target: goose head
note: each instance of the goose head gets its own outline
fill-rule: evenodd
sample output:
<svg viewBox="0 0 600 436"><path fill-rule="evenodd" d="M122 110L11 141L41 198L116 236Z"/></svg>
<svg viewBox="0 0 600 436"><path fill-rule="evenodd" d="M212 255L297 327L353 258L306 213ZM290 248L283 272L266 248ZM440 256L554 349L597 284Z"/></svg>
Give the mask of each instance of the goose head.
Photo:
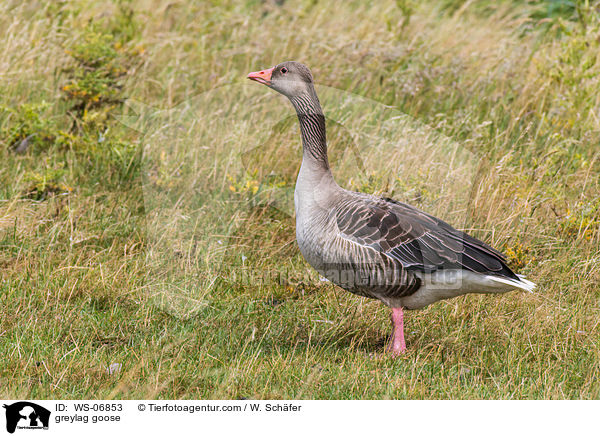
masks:
<svg viewBox="0 0 600 436"><path fill-rule="evenodd" d="M310 92L311 88L313 89L313 78L309 68L298 62L289 61L278 64L274 67L260 71L248 73L247 78L261 83L290 98L293 98Z"/></svg>

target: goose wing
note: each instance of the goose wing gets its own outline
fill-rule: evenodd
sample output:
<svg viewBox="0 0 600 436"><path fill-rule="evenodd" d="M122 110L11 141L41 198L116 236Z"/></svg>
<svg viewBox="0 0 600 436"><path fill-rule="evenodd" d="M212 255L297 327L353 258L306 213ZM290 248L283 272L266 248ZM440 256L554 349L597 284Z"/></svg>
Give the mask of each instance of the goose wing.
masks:
<svg viewBox="0 0 600 436"><path fill-rule="evenodd" d="M388 257L401 263L405 269L431 272L442 269L460 269L517 279L516 275L509 269L502 254L483 242L465 233L454 228L445 222L406 204L385 198L376 198L358 195L349 195L335 210L337 226L341 237L384 254Z"/></svg>

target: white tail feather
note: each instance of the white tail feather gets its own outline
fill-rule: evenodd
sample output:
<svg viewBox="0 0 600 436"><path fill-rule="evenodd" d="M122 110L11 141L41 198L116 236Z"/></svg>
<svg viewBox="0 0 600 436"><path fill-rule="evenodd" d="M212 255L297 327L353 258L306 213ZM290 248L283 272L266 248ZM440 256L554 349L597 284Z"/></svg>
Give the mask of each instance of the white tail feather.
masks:
<svg viewBox="0 0 600 436"><path fill-rule="evenodd" d="M526 279L522 276L518 274L519 280L509 279L499 277L495 276L489 276L488 274L487 278L494 281L512 286L518 288L522 289L528 292L533 292L533 290L536 286L536 284Z"/></svg>

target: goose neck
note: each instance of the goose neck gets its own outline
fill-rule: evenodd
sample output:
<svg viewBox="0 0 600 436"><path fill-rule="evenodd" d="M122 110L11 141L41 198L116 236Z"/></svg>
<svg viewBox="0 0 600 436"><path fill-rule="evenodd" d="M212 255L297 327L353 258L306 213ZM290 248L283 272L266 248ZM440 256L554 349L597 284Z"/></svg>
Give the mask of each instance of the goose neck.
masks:
<svg viewBox="0 0 600 436"><path fill-rule="evenodd" d="M296 96L289 97L296 111L299 121L302 139L303 149L303 165L319 168L325 171L329 171L329 165L327 153L325 118L319 100L313 87L310 87L306 92Z"/></svg>

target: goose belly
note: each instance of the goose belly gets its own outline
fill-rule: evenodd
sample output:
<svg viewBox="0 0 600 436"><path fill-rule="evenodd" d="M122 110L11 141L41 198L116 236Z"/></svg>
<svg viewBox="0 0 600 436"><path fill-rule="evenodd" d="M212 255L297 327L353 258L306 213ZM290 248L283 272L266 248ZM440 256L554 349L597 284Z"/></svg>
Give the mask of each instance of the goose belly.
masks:
<svg viewBox="0 0 600 436"><path fill-rule="evenodd" d="M360 266L352 263L346 258L332 255L327 249L327 246L314 241L305 240L301 243L299 239L299 247L303 256L310 265L324 278L346 290L359 295L372 298L379 298L371 292L370 279L370 274L367 274L365 269L361 271Z"/></svg>
<svg viewBox="0 0 600 436"><path fill-rule="evenodd" d="M372 250L360 247L342 238L336 236L328 238L322 235L312 233L302 226L297 226L297 239L300 250L307 262L324 277L335 284L352 293L365 297L379 299L386 303L388 299L410 294L418 289L418 281L409 273L391 262L387 258Z"/></svg>

